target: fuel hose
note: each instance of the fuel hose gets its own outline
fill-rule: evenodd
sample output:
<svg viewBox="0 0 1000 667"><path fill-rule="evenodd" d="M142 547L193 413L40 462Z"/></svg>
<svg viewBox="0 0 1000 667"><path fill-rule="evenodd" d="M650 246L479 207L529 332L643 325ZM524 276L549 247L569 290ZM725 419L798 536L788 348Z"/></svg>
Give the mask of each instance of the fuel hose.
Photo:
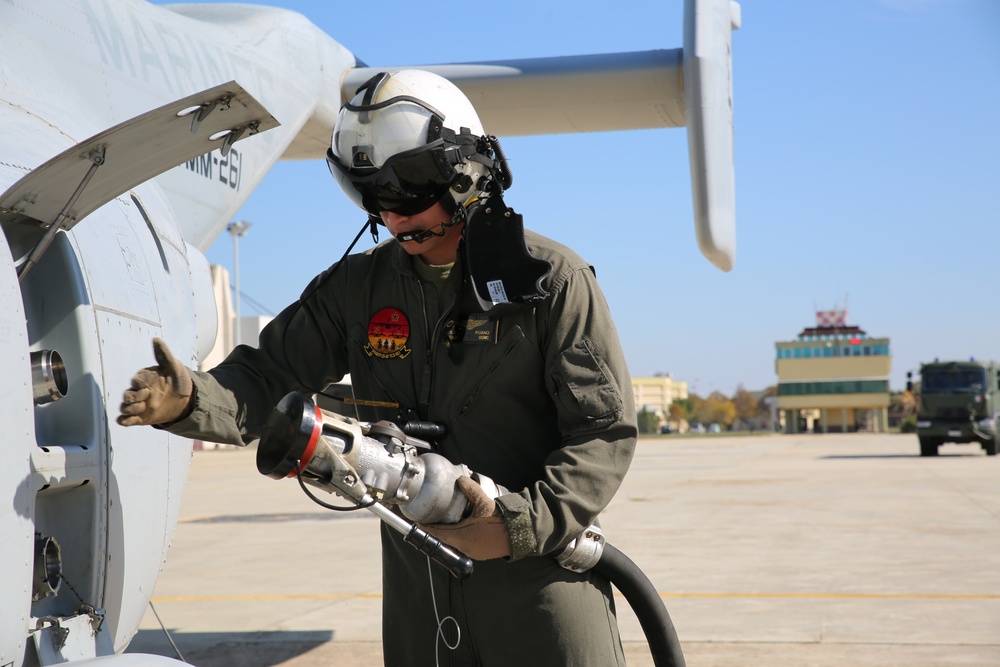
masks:
<svg viewBox="0 0 1000 667"><path fill-rule="evenodd" d="M623 595L637 617L645 635L655 667L685 667L686 664L677 634L664 604L654 586L633 561L610 543L605 543L601 557L592 569L608 579Z"/></svg>

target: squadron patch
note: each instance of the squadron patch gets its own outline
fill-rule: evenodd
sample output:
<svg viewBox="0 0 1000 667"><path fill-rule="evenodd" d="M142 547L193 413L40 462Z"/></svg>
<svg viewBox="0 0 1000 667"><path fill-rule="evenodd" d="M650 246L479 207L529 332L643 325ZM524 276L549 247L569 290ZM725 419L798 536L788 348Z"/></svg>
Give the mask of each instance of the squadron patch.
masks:
<svg viewBox="0 0 1000 667"><path fill-rule="evenodd" d="M369 345L364 348L366 353L370 356L375 356L383 359L396 358L402 359L408 356L412 350L405 345L410 335L410 326L407 318L403 312L398 309L389 307L381 309L370 319L367 332L369 341Z"/></svg>

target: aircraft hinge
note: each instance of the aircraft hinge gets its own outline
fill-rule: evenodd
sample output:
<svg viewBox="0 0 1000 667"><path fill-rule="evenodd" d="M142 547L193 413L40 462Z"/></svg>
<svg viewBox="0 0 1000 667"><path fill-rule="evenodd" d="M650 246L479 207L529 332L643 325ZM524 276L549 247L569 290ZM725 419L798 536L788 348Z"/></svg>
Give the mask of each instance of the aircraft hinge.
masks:
<svg viewBox="0 0 1000 667"><path fill-rule="evenodd" d="M94 148L81 156L82 158L91 162L98 166L102 165L105 160L105 154L106 146L101 145Z"/></svg>
<svg viewBox="0 0 1000 667"><path fill-rule="evenodd" d="M226 96L216 100L199 105L197 112L194 112L192 117L191 132L196 133L202 121L213 111L219 106L223 111L231 108L232 96Z"/></svg>
<svg viewBox="0 0 1000 667"><path fill-rule="evenodd" d="M12 208L6 208L0 207L0 214L7 215L14 213L25 215L27 214L27 207L35 204L37 200L37 195L33 193L24 195Z"/></svg>
<svg viewBox="0 0 1000 667"><path fill-rule="evenodd" d="M216 106L218 102L211 102L201 105L197 112L193 114L192 119L191 130L192 134L196 133L200 124L211 112Z"/></svg>
<svg viewBox="0 0 1000 667"><path fill-rule="evenodd" d="M259 121L252 121L244 125L239 126L228 131L226 135L220 150L223 157L228 155L234 143L238 140L249 130L250 136L257 133L259 126Z"/></svg>

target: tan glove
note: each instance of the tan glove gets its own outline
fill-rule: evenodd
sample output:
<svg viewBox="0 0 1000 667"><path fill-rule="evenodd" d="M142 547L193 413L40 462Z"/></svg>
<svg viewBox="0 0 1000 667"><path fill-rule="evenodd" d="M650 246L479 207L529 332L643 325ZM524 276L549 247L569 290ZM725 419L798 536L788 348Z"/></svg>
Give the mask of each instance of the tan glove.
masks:
<svg viewBox="0 0 1000 667"><path fill-rule="evenodd" d="M124 392L120 412L117 422L124 426L164 424L174 422L188 415L193 408L193 384L189 370L172 355L164 342L158 338L153 338L153 351L157 366L149 367L138 371L132 379L130 388Z"/></svg>
<svg viewBox="0 0 1000 667"><path fill-rule="evenodd" d="M422 526L427 532L453 547L458 549L474 560L486 560L507 557L512 553L509 535L503 518L495 501L487 496L480 485L467 476L462 476L457 481L458 488L473 506L469 517L455 524L435 524Z"/></svg>

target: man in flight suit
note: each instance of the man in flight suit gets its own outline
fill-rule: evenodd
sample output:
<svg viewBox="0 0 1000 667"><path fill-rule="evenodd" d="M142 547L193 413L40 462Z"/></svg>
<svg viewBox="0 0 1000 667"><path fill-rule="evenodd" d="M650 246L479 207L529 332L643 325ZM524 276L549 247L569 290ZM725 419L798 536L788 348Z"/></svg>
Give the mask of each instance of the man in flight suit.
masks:
<svg viewBox="0 0 1000 667"><path fill-rule="evenodd" d="M149 424L189 437L242 445L258 438L275 405L290 391L317 392L350 373L355 398L400 405L400 410L359 405L359 419L399 421L403 412L445 426L445 435L435 442L439 454L489 477L510 491L493 500L466 477L458 484L476 510L458 524L428 526L429 531L478 561L471 577L460 581L429 562L390 528L382 527L383 599L383 649L385 665L624 665L610 583L595 572L576 573L560 567L554 556L600 515L618 489L632 459L637 433L630 378L610 312L590 266L569 248L517 226L504 227L500 237L474 236L475 216L486 209L505 210L500 193L511 184L506 162L494 137L486 135L469 100L449 81L425 71L403 70L374 76L340 112L328 157L331 172L347 195L394 236L366 252L349 255L313 280L300 297L262 330L257 348L238 346L222 364L207 372L190 371L172 357L162 341L153 341L157 365L140 371L125 394L119 424Z"/></svg>

